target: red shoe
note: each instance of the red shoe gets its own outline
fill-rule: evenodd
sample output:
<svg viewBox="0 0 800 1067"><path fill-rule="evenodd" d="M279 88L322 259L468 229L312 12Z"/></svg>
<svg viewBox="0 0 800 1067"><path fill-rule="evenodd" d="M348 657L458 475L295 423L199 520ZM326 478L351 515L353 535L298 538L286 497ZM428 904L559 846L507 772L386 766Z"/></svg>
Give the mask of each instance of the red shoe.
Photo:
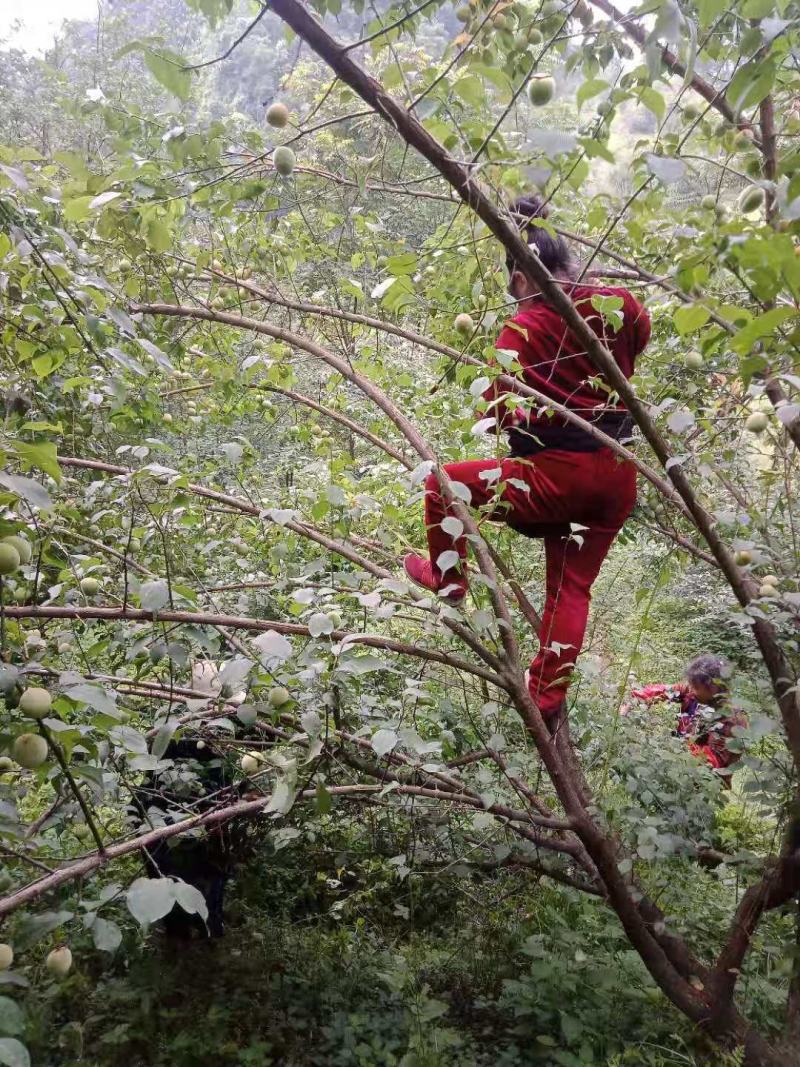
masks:
<svg viewBox="0 0 800 1067"><path fill-rule="evenodd" d="M405 556L403 562L405 572L409 579L417 585L427 590L438 594L441 589L447 589L447 594L441 598L450 604L460 603L465 597L467 588L466 583L463 579L456 579L452 581L440 581L434 576L432 564L429 560L411 552Z"/></svg>

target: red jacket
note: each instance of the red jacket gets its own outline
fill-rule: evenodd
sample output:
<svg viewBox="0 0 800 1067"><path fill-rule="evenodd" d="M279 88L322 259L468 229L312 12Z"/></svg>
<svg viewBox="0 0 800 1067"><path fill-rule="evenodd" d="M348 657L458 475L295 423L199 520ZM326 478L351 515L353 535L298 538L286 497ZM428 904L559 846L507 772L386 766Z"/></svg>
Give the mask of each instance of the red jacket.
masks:
<svg viewBox="0 0 800 1067"><path fill-rule="evenodd" d="M670 684L653 684L631 690L632 696L648 705L660 701L666 701L680 705L675 731L676 735L686 738L692 753L704 759L715 769L728 767L740 760L740 754L729 750L726 741L733 736L734 726L747 726L747 719L739 709L725 708L710 716L704 713L690 686L686 683Z"/></svg>
<svg viewBox="0 0 800 1067"><path fill-rule="evenodd" d="M496 349L514 350L522 369L521 376L525 383L587 418L602 412L626 410L617 397L610 399L610 389L603 381L580 343L556 310L538 296L532 303L506 323L497 340ZM633 374L635 360L650 338L650 318L644 307L624 288L564 284L565 292L571 297L578 311L608 347L626 378ZM511 411L502 406L498 414L498 422L502 428L518 422L557 424L565 424L559 416L547 415L545 409ZM622 323L614 323L614 311L606 311L603 316L591 305L594 296L619 300ZM508 386L493 383L483 394L490 406L510 390Z"/></svg>

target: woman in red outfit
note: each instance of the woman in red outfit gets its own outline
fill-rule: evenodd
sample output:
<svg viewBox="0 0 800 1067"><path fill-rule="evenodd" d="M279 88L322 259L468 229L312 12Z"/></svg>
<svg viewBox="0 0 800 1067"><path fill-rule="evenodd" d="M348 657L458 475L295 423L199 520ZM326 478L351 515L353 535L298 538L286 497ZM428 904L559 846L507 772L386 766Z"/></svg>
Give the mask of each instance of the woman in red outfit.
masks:
<svg viewBox="0 0 800 1067"><path fill-rule="evenodd" d="M728 740L734 736L734 728L748 726L746 715L731 706L729 681L730 667L719 655L703 654L692 661L686 669L683 682L675 684L653 684L631 689L631 697L646 705L668 701L678 707L674 734L685 739L691 753L709 764L713 769L725 771L741 758L741 753L728 748ZM722 775L723 784L730 789L730 777ZM630 709L628 705L622 705L621 714L627 714Z"/></svg>
<svg viewBox="0 0 800 1067"><path fill-rule="evenodd" d="M452 463L444 468L451 481L466 487L458 493L476 507L488 506L489 518L504 522L524 535L544 538L546 563L546 593L538 653L529 671L529 691L545 718L559 711L585 634L592 585L613 541L636 503L636 470L590 434L572 425L545 406L509 408L507 388L492 384L483 395L490 414L509 436L510 452L506 458ZM518 303L517 312L501 331L496 348L513 352L521 368L516 374L527 384L569 408L620 442L631 439L632 421L590 361L581 344L532 281L507 257L510 293ZM577 269L566 243L540 226L526 224L525 238L611 352L627 378L633 374L635 360L650 339L649 314L627 290L577 283ZM411 554L403 560L408 577L454 604L466 594L466 572L460 565L450 570L450 555L437 565L442 555L455 549L462 560L467 553L463 537L454 539L441 524L448 514L435 474L426 480L425 516L430 559ZM538 196L519 200L511 207L517 216L533 218L546 216Z"/></svg>

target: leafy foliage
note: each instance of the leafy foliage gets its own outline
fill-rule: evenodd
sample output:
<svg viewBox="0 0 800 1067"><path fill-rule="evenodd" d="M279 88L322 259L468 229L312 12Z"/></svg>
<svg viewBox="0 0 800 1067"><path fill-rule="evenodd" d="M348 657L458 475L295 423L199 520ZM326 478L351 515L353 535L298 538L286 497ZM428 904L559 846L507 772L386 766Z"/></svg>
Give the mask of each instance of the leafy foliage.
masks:
<svg viewBox="0 0 800 1067"><path fill-rule="evenodd" d="M17 705L27 683L48 686L54 705L39 727L48 756L37 768L0 764L0 873L14 966L0 975L0 1062L116 1062L197 1063L211 1047L220 1064L691 1063L704 1044L669 1007L574 852L537 844L531 790L554 819L566 813L510 697L478 652L502 655L502 627L480 574L463 611L418 597L400 577L399 556L421 540L421 485L431 468L397 413L411 418L441 462L502 450L474 402L511 358L492 346L509 308L501 257L485 224L457 205L447 184L274 16L223 0L139 2L100 12L100 28L68 23L46 59L0 52L0 343L3 349L0 535L21 537L32 553L1 580L0 750L33 728ZM639 503L596 585L592 626L571 694L570 728L593 796L591 816L619 841L618 872L659 902L666 924L708 963L724 943L733 908L780 850L798 781L753 624L769 624L793 679L797 671L797 306L800 292L796 4L662 3L624 23L603 4L532 2L369 6L319 1L315 11L388 91L403 101L453 158L473 161L498 204L536 184L595 278L633 286L651 308L655 333L631 383L691 487L751 593L737 600L688 515L643 477ZM212 992L200 944L166 963L149 926L177 908L206 918L203 894L180 879L143 879L135 839L193 820L184 841L216 840L224 804L254 822L254 853L238 873L229 946ZM737 665L736 695L750 722L730 744L744 751L731 794L672 737L668 709L618 715L632 680L673 679L699 650L723 652ZM763 1033L776 1034L795 966L790 904L765 917L744 966L739 1006ZM543 572L539 547L506 529L480 525L516 584L538 604ZM211 803L197 761L166 757L169 743L187 736L212 748L227 786ZM93 877L15 899L25 884L76 859ZM40 967L49 949L69 940L78 964L60 985ZM144 811L131 800L156 776L167 783L168 809ZM542 72L554 77L554 99L532 104L525 89ZM290 108L286 128L267 126L263 106L279 98ZM531 622L509 596L518 640L531 647ZM283 175L272 162L277 147L290 146L297 164Z"/></svg>

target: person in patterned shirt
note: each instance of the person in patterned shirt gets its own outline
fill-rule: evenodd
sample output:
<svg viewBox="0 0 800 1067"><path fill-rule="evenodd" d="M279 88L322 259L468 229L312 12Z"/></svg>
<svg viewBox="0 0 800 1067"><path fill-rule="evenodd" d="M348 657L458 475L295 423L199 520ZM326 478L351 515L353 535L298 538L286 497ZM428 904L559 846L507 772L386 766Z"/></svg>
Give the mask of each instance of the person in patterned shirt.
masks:
<svg viewBox="0 0 800 1067"><path fill-rule="evenodd" d="M740 759L740 753L729 750L727 742L736 726L747 726L747 720L741 711L731 706L729 683L730 667L723 658L708 653L699 656L688 665L682 682L671 684L653 684L631 689L632 699L648 705L660 702L668 702L678 706L676 724L674 734L685 739L691 752L708 763L715 770L725 771ZM730 774L721 774L725 787L730 788ZM626 713L629 706L624 706L621 712Z"/></svg>

